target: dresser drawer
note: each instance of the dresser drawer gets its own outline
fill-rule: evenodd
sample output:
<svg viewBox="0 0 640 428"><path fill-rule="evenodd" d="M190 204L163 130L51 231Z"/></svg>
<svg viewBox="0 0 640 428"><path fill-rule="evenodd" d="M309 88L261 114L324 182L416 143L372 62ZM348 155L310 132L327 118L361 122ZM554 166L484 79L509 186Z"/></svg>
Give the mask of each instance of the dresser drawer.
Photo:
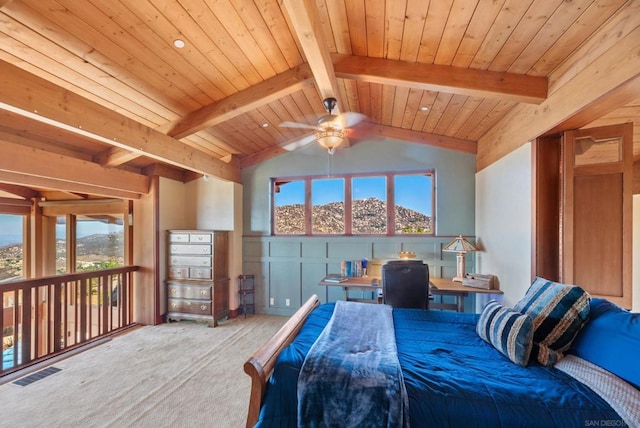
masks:
<svg viewBox="0 0 640 428"><path fill-rule="evenodd" d="M171 243L175 242L184 243L188 243L190 239L190 235L187 233L172 233L169 235L169 239Z"/></svg>
<svg viewBox="0 0 640 428"><path fill-rule="evenodd" d="M188 285L168 284L168 294L169 298L197 299L201 299L209 301L211 300L211 287L207 286L194 286Z"/></svg>
<svg viewBox="0 0 640 428"><path fill-rule="evenodd" d="M172 312L177 312L182 313L204 315L212 315L211 306L212 308L211 301L187 300L175 299L169 298L168 310Z"/></svg>
<svg viewBox="0 0 640 428"><path fill-rule="evenodd" d="M212 255L212 249L211 245L199 245L177 244L172 244L170 247L170 254L181 254L204 255Z"/></svg>
<svg viewBox="0 0 640 428"><path fill-rule="evenodd" d="M187 267L170 267L168 271L169 273L169 278L172 279L185 279L189 278L189 268Z"/></svg>
<svg viewBox="0 0 640 428"><path fill-rule="evenodd" d="M189 256L173 256L173 254L170 258L170 265L175 266L182 266L205 267L211 267L211 257L207 257Z"/></svg>
<svg viewBox="0 0 640 428"><path fill-rule="evenodd" d="M194 279L199 279L208 280L212 279L212 270L208 268L190 268L189 271L189 278Z"/></svg>
<svg viewBox="0 0 640 428"><path fill-rule="evenodd" d="M190 233L190 238L189 242L194 243L212 243L212 235L210 234L204 234L192 233L191 235Z"/></svg>

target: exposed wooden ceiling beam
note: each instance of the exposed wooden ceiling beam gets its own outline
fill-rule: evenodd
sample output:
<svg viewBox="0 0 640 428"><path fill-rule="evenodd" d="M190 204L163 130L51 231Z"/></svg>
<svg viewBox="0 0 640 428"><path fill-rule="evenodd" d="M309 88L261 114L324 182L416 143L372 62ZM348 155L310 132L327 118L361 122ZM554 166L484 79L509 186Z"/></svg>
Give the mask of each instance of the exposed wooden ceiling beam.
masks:
<svg viewBox="0 0 640 428"><path fill-rule="evenodd" d="M547 100L539 105L518 105L493 126L478 142L478 155L476 159L476 170L480 170L526 143L566 122L569 123L572 116L578 114L580 123L589 123L598 117L586 117L585 114L599 114L598 105L604 102L605 94L615 93L617 89L623 86L633 91L618 99L621 108L626 103L625 98L634 99L640 97L640 69L638 65L638 54L640 47L640 3L631 3L627 6L639 9L619 15L600 28L597 33L568 60L569 67L559 76L552 75L550 80L560 82L551 92ZM595 57L591 57L584 52L589 50L600 53ZM636 25L631 25L630 19L635 21ZM590 58L592 62L587 62L584 58ZM616 107L608 104L609 109Z"/></svg>
<svg viewBox="0 0 640 428"><path fill-rule="evenodd" d="M0 205L18 206L29 207L33 204L31 200L19 199L12 198L0 197Z"/></svg>
<svg viewBox="0 0 640 428"><path fill-rule="evenodd" d="M594 119L598 119L626 104L633 101L640 92L640 76L639 76L614 89L604 97L598 99L585 108L545 133L545 135L552 134L572 129L578 129L593 123ZM628 119L626 120L614 122L616 123L623 123L626 121L633 121Z"/></svg>
<svg viewBox="0 0 640 428"><path fill-rule="evenodd" d="M422 132L415 131L408 129L394 127L366 122L355 127L350 130L350 137L355 139L362 140L377 138L387 138L426 145L474 154L477 154L477 143L474 141Z"/></svg>
<svg viewBox="0 0 640 428"><path fill-rule="evenodd" d="M139 157L140 155L129 150L124 149L117 147L111 147L93 156L93 161L98 164L102 166L111 168L119 166Z"/></svg>
<svg viewBox="0 0 640 428"><path fill-rule="evenodd" d="M366 82L459 94L469 96L498 98L510 101L539 104L547 98L548 81L546 77L530 76L511 73L489 71L431 64L425 64L380 58L334 54L332 57L337 77Z"/></svg>
<svg viewBox="0 0 640 428"><path fill-rule="evenodd" d="M160 176L172 179L173 180L182 182L186 182L185 175L183 171L164 164L153 164L143 169L143 173L148 176Z"/></svg>
<svg viewBox="0 0 640 428"><path fill-rule="evenodd" d="M240 160L240 167L243 168L258 164L267 160L289 152L289 151L285 149L279 145L276 145L255 153L251 155L245 157Z"/></svg>
<svg viewBox="0 0 640 428"><path fill-rule="evenodd" d="M127 199L140 199L141 194L122 191L80 183L75 183L56 179L2 171L0 169L0 181L7 183L19 184L28 186L45 188L70 194L74 192L85 192L92 195L109 197Z"/></svg>
<svg viewBox="0 0 640 428"><path fill-rule="evenodd" d="M295 92L310 84L313 77L309 64L303 64L299 66L279 74L244 90L231 95L215 103L203 107L186 115L180 119L170 123L157 129L175 138L180 139L206 128L214 126L228 120Z"/></svg>
<svg viewBox="0 0 640 428"><path fill-rule="evenodd" d="M321 25L317 12L317 6L313 0L282 0L283 5L288 14L293 27L305 55L307 61L310 66L318 89L322 98L333 97L338 100L338 106L335 111L338 112L341 104L339 88L334 70L330 52Z"/></svg>
<svg viewBox="0 0 640 428"><path fill-rule="evenodd" d="M0 183L0 190L25 199L37 198L40 197L40 193L32 189L23 186L3 183Z"/></svg>
<svg viewBox="0 0 640 428"><path fill-rule="evenodd" d="M94 163L56 154L43 150L25 147L12 143L0 141L0 150L3 154L0 158L0 171L32 178L27 181L11 181L1 180L6 182L61 190L82 193L105 195L112 191L121 197L126 194L128 198L134 198L149 192L149 177L118 169L106 168ZM59 182L67 183L62 186Z"/></svg>
<svg viewBox="0 0 640 428"><path fill-rule="evenodd" d="M240 169L209 156L204 156L199 152L175 139L65 89L59 87L43 79L4 61L0 62L0 108L4 108L40 121L51 123L66 129L139 154L183 168L240 183Z"/></svg>

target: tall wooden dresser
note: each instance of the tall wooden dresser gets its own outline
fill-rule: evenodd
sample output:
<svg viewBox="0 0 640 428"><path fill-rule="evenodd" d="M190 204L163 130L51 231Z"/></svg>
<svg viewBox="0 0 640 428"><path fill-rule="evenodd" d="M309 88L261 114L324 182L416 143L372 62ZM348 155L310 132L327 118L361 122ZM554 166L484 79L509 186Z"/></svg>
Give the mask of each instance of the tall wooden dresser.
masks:
<svg viewBox="0 0 640 428"><path fill-rule="evenodd" d="M168 230L168 276L167 285L168 307L167 320L191 320L208 321L211 326L217 326L219 320L229 316L229 301L228 232L224 231L198 230Z"/></svg>

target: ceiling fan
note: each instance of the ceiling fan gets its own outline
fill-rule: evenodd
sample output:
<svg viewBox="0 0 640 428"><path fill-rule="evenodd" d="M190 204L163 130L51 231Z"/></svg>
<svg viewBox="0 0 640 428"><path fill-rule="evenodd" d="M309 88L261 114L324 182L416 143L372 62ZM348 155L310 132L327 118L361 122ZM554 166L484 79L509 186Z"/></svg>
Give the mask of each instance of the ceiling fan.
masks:
<svg viewBox="0 0 640 428"><path fill-rule="evenodd" d="M315 126L304 123L286 121L280 124L281 127L313 129L314 133L303 137L284 146L285 149L292 150L303 146L315 140L323 147L327 149L330 155L334 154L336 149L344 140L349 128L355 125L364 119L365 115L354 112L347 112L336 115L332 115L332 111L336 106L337 102L336 98L331 97L323 99L323 105L328 113L317 120L317 125Z"/></svg>

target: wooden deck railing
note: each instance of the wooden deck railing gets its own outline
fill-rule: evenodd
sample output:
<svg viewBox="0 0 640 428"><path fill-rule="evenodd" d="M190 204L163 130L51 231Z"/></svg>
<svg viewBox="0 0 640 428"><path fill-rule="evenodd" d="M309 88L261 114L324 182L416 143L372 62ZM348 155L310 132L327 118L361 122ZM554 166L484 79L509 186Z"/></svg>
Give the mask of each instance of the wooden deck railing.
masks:
<svg viewBox="0 0 640 428"><path fill-rule="evenodd" d="M0 329L3 339L3 357L0 361L0 377L53 356L85 344L129 326L132 322L133 272L138 270L138 265L118 268L39 278L0 284L0 301L3 305L3 315L0 319Z"/></svg>

